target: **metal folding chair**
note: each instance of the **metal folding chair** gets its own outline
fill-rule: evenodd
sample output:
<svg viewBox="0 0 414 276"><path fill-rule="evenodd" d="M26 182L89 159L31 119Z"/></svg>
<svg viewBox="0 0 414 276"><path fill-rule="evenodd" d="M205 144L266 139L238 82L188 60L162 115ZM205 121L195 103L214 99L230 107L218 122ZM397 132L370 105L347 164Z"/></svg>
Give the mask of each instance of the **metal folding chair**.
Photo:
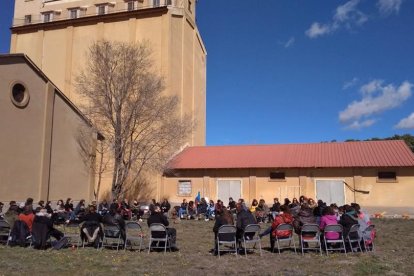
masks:
<svg viewBox="0 0 414 276"><path fill-rule="evenodd" d="M132 222L132 221L126 223L126 236L124 248L125 251L129 243L131 250L132 250L134 245L139 242L139 251L141 251L143 240L143 232L142 227L136 222Z"/></svg>
<svg viewBox="0 0 414 276"><path fill-rule="evenodd" d="M300 235L301 247L302 254L303 256L305 250L314 250L319 251L322 256L321 240L320 237L320 229L318 225L316 224L306 224L302 226ZM316 245L313 247L309 247L310 243ZM308 247L304 247L306 242Z"/></svg>
<svg viewBox="0 0 414 276"><path fill-rule="evenodd" d="M289 231L290 233L290 235L286 237L281 238L276 236L275 239L279 255L281 249L291 249L293 243L293 247L296 254L297 252L296 247L293 236L293 226L290 224L280 224L276 229L276 231ZM282 243L286 243L287 242L289 243L285 246L282 246ZM273 247L273 253L274 251L275 247L274 249Z"/></svg>
<svg viewBox="0 0 414 276"><path fill-rule="evenodd" d="M117 225L104 225L103 228L103 234L101 250L105 247L114 248L118 251L121 244L121 230L119 226Z"/></svg>
<svg viewBox="0 0 414 276"><path fill-rule="evenodd" d="M371 251L372 253L374 250L374 244L372 232L375 231L375 225L371 224L373 225L369 225L366 229L362 231L362 238L365 250L367 252Z"/></svg>
<svg viewBox="0 0 414 276"><path fill-rule="evenodd" d="M237 240L236 236L237 228L233 225L223 225L218 229L217 236L217 248L219 259L220 257L220 253L223 252L233 252L237 255ZM224 247L227 245L227 248ZM219 246L223 246L222 248Z"/></svg>
<svg viewBox="0 0 414 276"><path fill-rule="evenodd" d="M64 225L64 237L68 238L69 244L73 245L77 244L76 245L78 248L83 242L81 236L81 231L79 223L71 222L68 224Z"/></svg>
<svg viewBox="0 0 414 276"><path fill-rule="evenodd" d="M358 224L356 224L351 227L346 238L346 241L348 241L349 247L352 253L353 252L357 252L359 248L360 253L361 251L362 253L361 242L361 238L359 235L359 231L360 225Z"/></svg>
<svg viewBox="0 0 414 276"><path fill-rule="evenodd" d="M157 223L155 223L150 225L150 235L148 253L149 255L151 248L157 248L164 249L164 254L166 253L167 249L168 248L169 248L171 253L171 241L168 235L168 233L166 228L163 224ZM160 243L163 242L163 245Z"/></svg>
<svg viewBox="0 0 414 276"><path fill-rule="evenodd" d="M242 241L245 253L246 258L247 256L247 245L249 244L253 244L252 250L253 249L254 249L257 243L259 245L259 249L260 255L262 255L261 242L261 240L259 236L260 230L261 228L259 224L251 224L246 226L242 236Z"/></svg>
<svg viewBox="0 0 414 276"><path fill-rule="evenodd" d="M8 246L11 233L11 227L8 222L4 220L0 220L0 240L3 240L1 239L6 238L6 246L7 244Z"/></svg>
<svg viewBox="0 0 414 276"><path fill-rule="evenodd" d="M343 236L343 229L342 225L338 224L333 224L335 225L329 225L325 226L324 233L324 240L326 252L327 256L329 252L330 251L344 251L346 256L346 251L345 242ZM336 239L327 239L326 236L327 233L338 233L340 238ZM337 248L331 248L327 245L333 245L331 244L336 244L341 245Z"/></svg>

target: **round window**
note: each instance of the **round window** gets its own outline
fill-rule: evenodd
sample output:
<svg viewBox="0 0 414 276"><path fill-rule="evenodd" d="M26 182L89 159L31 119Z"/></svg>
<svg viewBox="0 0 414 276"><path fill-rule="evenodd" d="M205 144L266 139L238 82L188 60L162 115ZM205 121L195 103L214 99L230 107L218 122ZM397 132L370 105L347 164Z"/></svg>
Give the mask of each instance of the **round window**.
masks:
<svg viewBox="0 0 414 276"><path fill-rule="evenodd" d="M11 91L11 99L14 105L15 105L18 107L22 108L26 107L29 101L29 96L28 92L26 88L23 84L19 83L16 83L12 86Z"/></svg>

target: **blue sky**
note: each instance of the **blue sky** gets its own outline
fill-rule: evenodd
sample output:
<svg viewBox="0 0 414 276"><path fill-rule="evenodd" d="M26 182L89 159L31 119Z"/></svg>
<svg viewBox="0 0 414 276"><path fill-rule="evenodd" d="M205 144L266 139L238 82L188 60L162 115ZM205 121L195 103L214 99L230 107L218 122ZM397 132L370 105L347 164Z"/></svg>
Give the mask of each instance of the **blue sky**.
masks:
<svg viewBox="0 0 414 276"><path fill-rule="evenodd" d="M414 1L408 0L288 0L269 1L255 0L198 0L197 23L208 51L207 66L207 145L234 144L257 144L314 142L391 136L395 134L414 133ZM0 52L9 52L9 32L14 0L1 0L0 5Z"/></svg>

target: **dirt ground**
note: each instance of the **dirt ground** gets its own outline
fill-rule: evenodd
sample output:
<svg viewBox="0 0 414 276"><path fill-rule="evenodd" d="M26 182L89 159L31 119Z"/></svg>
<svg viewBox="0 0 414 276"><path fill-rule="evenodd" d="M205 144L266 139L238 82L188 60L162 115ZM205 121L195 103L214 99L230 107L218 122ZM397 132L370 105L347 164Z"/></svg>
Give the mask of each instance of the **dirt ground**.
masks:
<svg viewBox="0 0 414 276"><path fill-rule="evenodd" d="M262 239L262 257L257 251L253 252L246 257L227 254L219 258L210 254L209 250L213 248L213 222L197 221L184 221L172 222L171 226L176 227L178 236L177 245L181 249L177 252L169 252L165 254L158 252L152 252L148 255L146 250L141 252L105 249L101 251L90 248L68 248L57 251L53 250L40 251L27 248L0 246L0 275L35 275L46 274L72 275L76 274L85 275L121 275L128 274L151 275L267 275L407 275L414 275L414 263L413 259L414 247L414 220L390 219L377 219L372 221L377 227L376 251L372 253L349 253L347 257L342 253L321 256L316 253L307 253L303 256L290 251L284 251L281 255L269 252L269 241L267 237ZM147 247L147 240L148 230L144 221L145 243ZM268 225L262 224L262 230Z"/></svg>

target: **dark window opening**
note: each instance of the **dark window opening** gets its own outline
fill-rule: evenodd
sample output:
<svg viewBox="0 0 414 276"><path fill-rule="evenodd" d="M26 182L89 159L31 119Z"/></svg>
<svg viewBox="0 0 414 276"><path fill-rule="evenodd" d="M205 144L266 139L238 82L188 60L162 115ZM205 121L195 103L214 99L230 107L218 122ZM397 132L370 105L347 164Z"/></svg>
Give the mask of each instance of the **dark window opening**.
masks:
<svg viewBox="0 0 414 276"><path fill-rule="evenodd" d="M270 172L270 179L273 180L285 180L285 172Z"/></svg>
<svg viewBox="0 0 414 276"><path fill-rule="evenodd" d="M18 83L19 84L15 84L12 89L12 95L14 100L18 103L22 103L24 101L26 89L25 88L22 84Z"/></svg>
<svg viewBox="0 0 414 276"><path fill-rule="evenodd" d="M388 171L389 172L378 172L378 179L381 180L395 180L397 179L396 174L396 172L392 172Z"/></svg>
<svg viewBox="0 0 414 276"><path fill-rule="evenodd" d="M30 15L25 15L25 24L30 24L32 20L32 16Z"/></svg>

